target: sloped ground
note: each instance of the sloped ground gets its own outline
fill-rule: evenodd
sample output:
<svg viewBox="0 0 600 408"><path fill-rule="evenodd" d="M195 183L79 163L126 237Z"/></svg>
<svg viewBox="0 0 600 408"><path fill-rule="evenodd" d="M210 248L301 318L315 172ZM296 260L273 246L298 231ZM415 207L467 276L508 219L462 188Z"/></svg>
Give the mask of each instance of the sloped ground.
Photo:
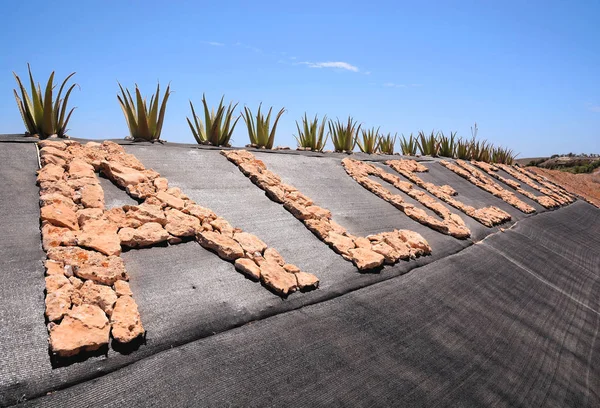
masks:
<svg viewBox="0 0 600 408"><path fill-rule="evenodd" d="M583 197L596 206L600 208L600 170L590 174L574 174L557 170L553 170L536 167L528 167L527 169L539 175L545 176L552 181L561 185L568 191Z"/></svg>
<svg viewBox="0 0 600 408"><path fill-rule="evenodd" d="M286 259L322 279L318 291L297 293L284 300L243 277L229 264L193 242L172 246L129 251L123 254L147 334L146 342L136 350L116 351L110 348L107 356L92 356L69 365L54 368L48 352L44 314L44 254L40 247L38 189L34 182L37 160L34 144L5 142L0 144L0 169L4 182L0 189L0 206L5 239L0 242L0 260L4 277L0 285L0 341L4 352L0 358L0 404L9 405L26 399L30 405L69 406L110 405L118 406L263 405L446 405L511 405L596 406L600 404L597 335L599 324L598 284L600 276L600 210L583 202L529 217L433 162L427 164L431 171L420 175L438 184L451 184L465 203L480 206L493 204L510 213L518 224L503 233L463 216L473 233L473 240L461 241L426 228L367 191L346 175L339 161L345 156L262 152L256 154L267 166L322 206L331 210L336 221L359 236L404 227L421 233L433 248L432 256L398 264L370 274L361 273L326 246L278 204L271 201L234 166L214 150L172 145L129 145L125 148L195 200L278 249ZM128 198L122 190L104 187L108 205L122 205ZM522 200L544 212L540 206L521 196Z"/></svg>

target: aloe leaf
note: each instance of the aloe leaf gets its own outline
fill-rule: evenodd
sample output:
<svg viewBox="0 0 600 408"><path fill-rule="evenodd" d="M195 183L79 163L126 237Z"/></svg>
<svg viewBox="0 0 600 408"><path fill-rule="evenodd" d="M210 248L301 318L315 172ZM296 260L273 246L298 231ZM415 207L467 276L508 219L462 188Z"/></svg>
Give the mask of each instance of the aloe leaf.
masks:
<svg viewBox="0 0 600 408"><path fill-rule="evenodd" d="M25 107L23 102L16 91L17 90L13 90L14 94L19 110L27 131L30 134L35 134L35 127L33 123L31 122L31 118L26 114Z"/></svg>
<svg viewBox="0 0 600 408"><path fill-rule="evenodd" d="M64 135L68 129L66 128L73 112L76 108L77 107L75 107L71 109L64 122L63 127L58 130L58 133L62 135Z"/></svg>
<svg viewBox="0 0 600 408"><path fill-rule="evenodd" d="M186 117L187 122L191 130L194 137L198 144L201 144L202 142L197 132L188 117Z"/></svg>
<svg viewBox="0 0 600 408"><path fill-rule="evenodd" d="M135 90L137 105L137 121L139 133L137 136L146 140L153 140L152 135L149 133L148 120L144 106L144 102L140 91L137 85Z"/></svg>
<svg viewBox="0 0 600 408"><path fill-rule="evenodd" d="M273 124L269 138L267 148L270 149L273 147L276 130L278 123L279 120L285 111L285 108L282 108L277 115ZM269 115L269 117L271 112L270 110ZM268 126L267 129L268 131Z"/></svg>
<svg viewBox="0 0 600 408"><path fill-rule="evenodd" d="M33 109L32 115L36 124L36 129L38 132L43 130L41 128L43 121L43 111L42 102L40 98L40 95L37 90L31 71L29 64L28 63L28 68L32 93Z"/></svg>
<svg viewBox="0 0 600 408"><path fill-rule="evenodd" d="M134 127L135 123L132 122L131 117L131 113L119 95L117 95L118 100L125 117L130 134L134 138L137 133L137 132Z"/></svg>
<svg viewBox="0 0 600 408"><path fill-rule="evenodd" d="M163 123L164 123L164 119L166 111L167 102L170 95L170 83L169 83L165 92L159 113L156 130L155 139L155 140L159 140L161 135ZM157 97L158 99L158 94Z"/></svg>
<svg viewBox="0 0 600 408"><path fill-rule="evenodd" d="M57 129L66 128L66 123L63 123L64 117L66 111L69 98L72 91L77 85L78 84L72 84L69 89L68 89L63 102L59 119L56 123ZM60 137L64 137L64 133L57 133Z"/></svg>
<svg viewBox="0 0 600 408"><path fill-rule="evenodd" d="M75 71L66 77L66 78L60 86L58 94L57 94L54 106L54 120L57 127L59 127L59 122L61 103L60 105L62 92L64 88L64 87L70 78L74 75L75 75Z"/></svg>

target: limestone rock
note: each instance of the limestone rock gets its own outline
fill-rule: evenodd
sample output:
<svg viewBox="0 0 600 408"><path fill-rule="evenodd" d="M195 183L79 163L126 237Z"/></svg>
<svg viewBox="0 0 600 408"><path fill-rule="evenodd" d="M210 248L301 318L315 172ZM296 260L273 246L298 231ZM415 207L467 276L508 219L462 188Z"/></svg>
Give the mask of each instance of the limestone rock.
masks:
<svg viewBox="0 0 600 408"><path fill-rule="evenodd" d="M106 160L112 163L116 163L125 167L135 169L135 170L144 171L145 169L144 165L135 157L135 155L122 152L114 152L110 153L106 156Z"/></svg>
<svg viewBox="0 0 600 408"><path fill-rule="evenodd" d="M63 167L53 164L48 164L38 170L38 174L37 179L38 183L43 182L52 182L57 181L63 179L65 171Z"/></svg>
<svg viewBox="0 0 600 408"><path fill-rule="evenodd" d="M169 194L165 191L159 191L155 196L156 198L170 207L180 210L184 209L185 205L185 203L182 199Z"/></svg>
<svg viewBox="0 0 600 408"><path fill-rule="evenodd" d="M81 209L76 212L78 223L81 230L86 222L93 220L98 220L102 218L104 214L103 210L99 208L84 208L86 209Z"/></svg>
<svg viewBox="0 0 600 408"><path fill-rule="evenodd" d="M83 285L83 281L80 279L74 276L72 276L68 278L70 283L72 284L74 289L80 289Z"/></svg>
<svg viewBox="0 0 600 408"><path fill-rule="evenodd" d="M136 184L135 185L131 184L126 187L126 190L129 195L136 198L144 199L154 194L156 191L153 184L150 182L144 182Z"/></svg>
<svg viewBox="0 0 600 408"><path fill-rule="evenodd" d="M49 155L57 157L65 161L71 160L72 156L72 155L63 149L60 149L54 146L47 146L41 148L39 153L41 158L44 158Z"/></svg>
<svg viewBox="0 0 600 408"><path fill-rule="evenodd" d="M75 158L69 163L68 168L69 177L74 179L90 177L88 178L94 178L96 177L93 166L89 164L85 161L79 158Z"/></svg>
<svg viewBox="0 0 600 408"><path fill-rule="evenodd" d="M46 275L50 276L51 275L64 275L64 263L59 261L51 260L46 260L44 264L45 264L46 270Z"/></svg>
<svg viewBox="0 0 600 408"><path fill-rule="evenodd" d="M182 212L189 214L199 219L203 223L206 221L210 222L216 219L217 217L215 213L209 209L205 208L193 203L188 202Z"/></svg>
<svg viewBox="0 0 600 408"><path fill-rule="evenodd" d="M120 207L116 207L118 208L113 208L104 212L103 215L106 219L114 224L119 228L130 226L131 223L128 220L125 211ZM80 224L81 226L81 219ZM140 224L141 226L141 221Z"/></svg>
<svg viewBox="0 0 600 408"><path fill-rule="evenodd" d="M78 247L57 247L50 249L47 253L48 258L52 260L64 262L65 266L70 266L74 268L76 276L80 278L93 280L93 281L107 285L111 285L117 280L128 280L123 261L120 257L114 256L106 256L94 251L85 250Z"/></svg>
<svg viewBox="0 0 600 408"><path fill-rule="evenodd" d="M140 171L115 162L101 161L101 168L105 175L120 186L124 188L130 185L134 185L140 183L147 182L148 180L147 176Z"/></svg>
<svg viewBox="0 0 600 408"><path fill-rule="evenodd" d="M210 222L210 224L213 228L215 230L219 231L221 234L232 238L234 233L233 228L228 221L220 217L217 217L216 219Z"/></svg>
<svg viewBox="0 0 600 408"><path fill-rule="evenodd" d="M384 261L384 256L378 253L366 248L356 248L354 249L349 249L349 254L352 258L352 260L355 264L360 270L367 270L372 269L378 267L382 265Z"/></svg>
<svg viewBox="0 0 600 408"><path fill-rule="evenodd" d="M65 141L59 141L48 139L43 139L45 140L41 140L37 143L40 148L51 147L60 150L65 150L67 146L64 142Z"/></svg>
<svg viewBox="0 0 600 408"><path fill-rule="evenodd" d="M96 306L85 304L86 305L76 306L71 310L69 310L60 324L53 326L50 330L50 345L52 352L62 357L67 357L75 355L82 351L91 351L96 350L103 346L108 344L110 331L110 326L107 318L104 312Z"/></svg>
<svg viewBox="0 0 600 408"><path fill-rule="evenodd" d="M126 227L119 230L118 236L122 245L135 248L151 246L168 240L170 236L168 232L158 223L154 222L148 222L137 228L132 228Z"/></svg>
<svg viewBox="0 0 600 408"><path fill-rule="evenodd" d="M62 286L46 294L45 303L46 308L45 313L49 321L59 321L67 313L68 313L71 306L71 296L74 289L70 282L63 276L66 281ZM61 275L52 275L47 278L54 277L58 277Z"/></svg>
<svg viewBox="0 0 600 408"><path fill-rule="evenodd" d="M300 270L296 265L290 264L284 264L283 267L286 272L291 273L299 273L300 271Z"/></svg>
<svg viewBox="0 0 600 408"><path fill-rule="evenodd" d="M319 283L319 279L315 275L305 272L300 271L294 274L296 278L298 287L300 290L309 289L314 289L318 287Z"/></svg>
<svg viewBox="0 0 600 408"><path fill-rule="evenodd" d="M285 265L286 262L285 262L284 258L280 255L278 251L273 248L266 248L264 251L263 257L268 261L270 261L276 263L281 266Z"/></svg>
<svg viewBox="0 0 600 408"><path fill-rule="evenodd" d="M234 240L238 242L246 253L251 254L258 252L262 254L267 247L267 246L264 242L254 235L246 232L238 232L233 235Z"/></svg>
<svg viewBox="0 0 600 408"><path fill-rule="evenodd" d="M113 288L117 295L118 296L133 296L133 294L131 290L128 282L121 280L119 280L114 283Z"/></svg>
<svg viewBox="0 0 600 408"><path fill-rule="evenodd" d="M260 269L260 274L261 280L265 285L273 290L277 293L285 296L294 291L298 288L298 283L295 274L286 272L277 262L267 261L261 264Z"/></svg>
<svg viewBox="0 0 600 408"><path fill-rule="evenodd" d="M240 244L231 237L212 231L203 231L197 235L197 239L201 246L214 251L222 258L231 261L233 261L244 256L244 252Z"/></svg>
<svg viewBox="0 0 600 408"><path fill-rule="evenodd" d="M96 208L103 209L105 206L104 197L104 193L102 187L98 184L87 184L80 189L79 192L81 196L80 201L83 206L87 208Z"/></svg>
<svg viewBox="0 0 600 408"><path fill-rule="evenodd" d="M167 224L167 219L165 213L160 207L144 203L138 206L130 206L126 207L127 211L126 214L128 219L134 219L138 220L142 223L154 222L159 224L163 226Z"/></svg>
<svg viewBox="0 0 600 408"><path fill-rule="evenodd" d="M117 226L111 222L105 219L100 219L96 220L91 220L85 223L83 229L79 234L78 239L78 244L83 247L94 249L106 255L120 255L121 251L121 242L119 237L117 234Z"/></svg>
<svg viewBox="0 0 600 408"><path fill-rule="evenodd" d="M371 246L371 250L382 255L384 258L384 263L389 264L395 264L398 260L403 258L401 253L389 245L384 242L379 243ZM405 259L409 258L409 252L405 250Z"/></svg>
<svg viewBox="0 0 600 408"><path fill-rule="evenodd" d="M158 191L166 191L168 188L168 181L167 179L162 177L159 177L153 180L153 184L157 192Z"/></svg>
<svg viewBox="0 0 600 408"><path fill-rule="evenodd" d="M67 197L59 193L48 193L40 196L40 206L45 206L53 204L62 204L70 208L74 211L78 211L78 206L74 202L71 197Z"/></svg>
<svg viewBox="0 0 600 408"><path fill-rule="evenodd" d="M331 217L331 213L330 211L318 206L312 205L305 208L309 215L310 214L309 218L316 219L330 219Z"/></svg>
<svg viewBox="0 0 600 408"><path fill-rule="evenodd" d="M201 231L201 227L200 220L192 215L188 215L176 209L173 209L166 211L166 216L167 222L165 226L166 231L173 235L178 237L195 236L196 233Z"/></svg>
<svg viewBox="0 0 600 408"><path fill-rule="evenodd" d="M251 259L245 258L238 258L235 262L235 268L242 273L256 280L260 279L260 269L258 265Z"/></svg>
<svg viewBox="0 0 600 408"><path fill-rule="evenodd" d="M50 247L65 246L72 246L77 245L77 236L75 232L68 228L62 227L57 227L47 222L43 222L41 230L42 234L42 245L43 249L47 251Z"/></svg>
<svg viewBox="0 0 600 408"><path fill-rule="evenodd" d="M265 186L265 191L268 197L275 202L280 203L284 203L285 201L285 192L281 187L276 185L277 186Z"/></svg>
<svg viewBox="0 0 600 408"><path fill-rule="evenodd" d="M95 283L88 280L83 284L79 290L79 294L81 298L81 304L91 304L100 307L109 317L112 314L114 305L117 300L117 295L111 287Z"/></svg>
<svg viewBox="0 0 600 408"><path fill-rule="evenodd" d="M45 284L47 293L53 292L61 288L61 287L70 283L68 279L64 275L58 274L53 274L45 277Z"/></svg>
<svg viewBox="0 0 600 408"><path fill-rule="evenodd" d="M115 340L122 343L127 343L144 334L145 333L138 310L138 306L133 298L129 296L120 296L117 300L114 306L110 321L112 328L112 335Z"/></svg>
<svg viewBox="0 0 600 408"><path fill-rule="evenodd" d="M48 205L41 208L41 218L43 221L47 221L56 226L68 228L72 230L78 230L79 228L76 213L70 208L64 204L60 203L53 203L55 204Z"/></svg>
<svg viewBox="0 0 600 408"><path fill-rule="evenodd" d="M318 237L323 240L328 236L330 231L332 231L332 227L330 222L327 222L330 220L322 219L310 219L304 221L305 226Z"/></svg>
<svg viewBox="0 0 600 408"><path fill-rule="evenodd" d="M371 248L371 244L370 240L364 237L357 237L353 240L355 245L358 248L365 248L369 249Z"/></svg>
<svg viewBox="0 0 600 408"><path fill-rule="evenodd" d="M40 196L44 196L44 195L56 193L68 198L73 199L74 193L73 188L68 185L65 180L60 180L55 182L45 181L39 183L40 187Z"/></svg>
<svg viewBox="0 0 600 408"><path fill-rule="evenodd" d="M336 252L343 254L349 255L349 250L355 248L355 245L351 237L344 236L335 232L331 231L327 237L324 241L333 247Z"/></svg>

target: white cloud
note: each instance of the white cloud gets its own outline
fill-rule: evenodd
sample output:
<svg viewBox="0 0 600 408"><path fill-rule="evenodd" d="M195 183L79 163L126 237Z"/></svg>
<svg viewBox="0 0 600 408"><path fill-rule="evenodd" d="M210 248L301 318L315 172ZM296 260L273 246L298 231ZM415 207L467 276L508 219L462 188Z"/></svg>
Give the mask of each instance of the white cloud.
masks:
<svg viewBox="0 0 600 408"><path fill-rule="evenodd" d="M401 84L397 84L392 82L388 82L383 84L384 87L403 88L407 87L405 86L407 85Z"/></svg>
<svg viewBox="0 0 600 408"><path fill-rule="evenodd" d="M216 46L220 47L221 46L225 46L225 44L224 43L208 41L203 41L203 43L212 46Z"/></svg>
<svg viewBox="0 0 600 408"><path fill-rule="evenodd" d="M600 105L591 105L587 107L589 108L588 109L593 112L597 112L600 113Z"/></svg>
<svg viewBox="0 0 600 408"><path fill-rule="evenodd" d="M354 72L359 72L359 68L350 64L346 62L300 62L299 64L306 65L311 68L326 68L341 69L348 70Z"/></svg>
<svg viewBox="0 0 600 408"><path fill-rule="evenodd" d="M423 85L421 84L399 84L391 82L388 82L383 84L384 87L398 88L415 87L419 87Z"/></svg>

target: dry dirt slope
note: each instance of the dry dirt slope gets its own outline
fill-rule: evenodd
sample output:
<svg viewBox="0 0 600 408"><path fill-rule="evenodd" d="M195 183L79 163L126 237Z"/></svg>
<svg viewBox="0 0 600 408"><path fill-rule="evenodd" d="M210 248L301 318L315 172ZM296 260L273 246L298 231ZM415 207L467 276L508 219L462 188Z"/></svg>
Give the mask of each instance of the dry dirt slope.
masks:
<svg viewBox="0 0 600 408"><path fill-rule="evenodd" d="M539 175L545 176L552 181L560 185L570 192L583 197L596 206L600 208L600 172L596 172L592 174L574 174L562 171L545 169L537 167L528 167L527 169Z"/></svg>

